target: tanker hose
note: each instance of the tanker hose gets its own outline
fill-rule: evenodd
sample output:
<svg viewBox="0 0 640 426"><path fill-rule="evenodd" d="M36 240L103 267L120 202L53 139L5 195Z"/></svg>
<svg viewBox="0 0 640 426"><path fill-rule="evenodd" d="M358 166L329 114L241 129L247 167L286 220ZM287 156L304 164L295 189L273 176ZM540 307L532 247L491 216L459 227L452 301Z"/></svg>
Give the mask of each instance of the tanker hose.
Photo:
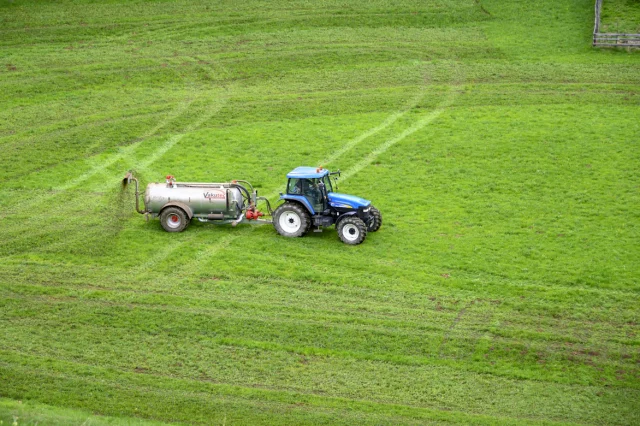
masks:
<svg viewBox="0 0 640 426"><path fill-rule="evenodd" d="M253 203L253 204L257 204L256 193L257 195L257 193L251 183L245 180L236 180L233 182L241 182L245 184L250 188L251 194L253 194L252 198L250 195L249 200L250 204Z"/></svg>
<svg viewBox="0 0 640 426"><path fill-rule="evenodd" d="M265 201L267 205L267 209L268 211L270 216L273 216L273 211L269 200L265 197L257 197L257 200L261 200Z"/></svg>
<svg viewBox="0 0 640 426"><path fill-rule="evenodd" d="M250 188L252 193L254 190L254 189L250 182L249 182L245 180L235 180L235 182L241 182L247 184Z"/></svg>
<svg viewBox="0 0 640 426"><path fill-rule="evenodd" d="M235 184L232 183L230 186L236 187L245 193L247 200L248 203L252 202L251 201L251 197L249 192L243 185Z"/></svg>

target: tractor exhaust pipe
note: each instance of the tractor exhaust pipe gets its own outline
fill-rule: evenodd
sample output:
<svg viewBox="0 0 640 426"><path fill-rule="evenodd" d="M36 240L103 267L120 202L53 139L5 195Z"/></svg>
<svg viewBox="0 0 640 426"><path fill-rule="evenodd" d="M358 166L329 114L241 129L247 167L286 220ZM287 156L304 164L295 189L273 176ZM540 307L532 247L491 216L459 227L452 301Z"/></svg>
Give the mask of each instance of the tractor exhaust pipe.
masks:
<svg viewBox="0 0 640 426"><path fill-rule="evenodd" d="M133 172L129 171L122 180L122 184L123 190L126 189L127 185L131 183L131 181L135 181L135 195L136 211L140 214L144 214L147 212L140 209L139 196L140 196L138 179L133 176Z"/></svg>

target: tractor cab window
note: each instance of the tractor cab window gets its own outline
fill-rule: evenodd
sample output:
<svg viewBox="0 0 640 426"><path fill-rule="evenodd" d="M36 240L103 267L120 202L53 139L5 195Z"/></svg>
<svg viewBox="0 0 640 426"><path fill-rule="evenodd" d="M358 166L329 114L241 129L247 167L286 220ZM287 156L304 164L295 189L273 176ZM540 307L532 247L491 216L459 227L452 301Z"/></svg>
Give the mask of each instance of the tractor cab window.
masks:
<svg viewBox="0 0 640 426"><path fill-rule="evenodd" d="M317 179L310 179L306 178L300 179L293 178L289 179L288 190L289 194L303 195L308 196L318 190L319 190L318 186L319 180Z"/></svg>
<svg viewBox="0 0 640 426"><path fill-rule="evenodd" d="M328 175L327 175L323 178L323 182L325 186L325 188L327 193L332 192L333 192L330 176Z"/></svg>
<svg viewBox="0 0 640 426"><path fill-rule="evenodd" d="M305 179L289 179L287 193L292 194L299 195L303 195L304 193L304 189L307 185L305 181L307 180Z"/></svg>
<svg viewBox="0 0 640 426"><path fill-rule="evenodd" d="M322 211L324 202L323 196L319 186L320 179L316 179L304 178L300 179L292 178L289 181L287 191L289 194L304 195L316 211Z"/></svg>

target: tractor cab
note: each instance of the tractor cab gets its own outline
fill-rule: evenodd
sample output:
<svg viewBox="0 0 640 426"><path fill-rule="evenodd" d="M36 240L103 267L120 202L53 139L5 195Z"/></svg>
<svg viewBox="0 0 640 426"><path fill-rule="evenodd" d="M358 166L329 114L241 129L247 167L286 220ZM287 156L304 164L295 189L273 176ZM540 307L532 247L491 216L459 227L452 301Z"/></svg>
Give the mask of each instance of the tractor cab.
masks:
<svg viewBox="0 0 640 426"><path fill-rule="evenodd" d="M286 236L302 236L313 226L315 232L321 232L323 228L335 224L341 239L348 244L358 244L363 241L367 231L374 232L379 228L382 219L378 210L372 206L370 201L356 196L334 192L334 185L331 180L331 176L339 176L340 172L331 172L320 167L298 167L287 174L288 181L285 193L281 193L280 199L286 202L274 212L274 225L280 234Z"/></svg>
<svg viewBox="0 0 640 426"><path fill-rule="evenodd" d="M334 193L333 192L329 171L324 169L308 167L298 167L288 174L287 195L302 202L309 210L312 215L316 214L320 214L326 210L328 206L328 194Z"/></svg>

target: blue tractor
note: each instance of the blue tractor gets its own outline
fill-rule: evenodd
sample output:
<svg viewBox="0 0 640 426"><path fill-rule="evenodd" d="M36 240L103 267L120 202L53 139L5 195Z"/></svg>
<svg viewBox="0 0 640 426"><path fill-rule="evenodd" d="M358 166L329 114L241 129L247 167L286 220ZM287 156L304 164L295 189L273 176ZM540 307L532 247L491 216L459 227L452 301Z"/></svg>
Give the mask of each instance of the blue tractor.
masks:
<svg viewBox="0 0 640 426"><path fill-rule="evenodd" d="M375 232L381 227L382 219L380 211L373 206L370 201L359 197L335 192L331 180L331 176L339 177L340 171L332 173L322 168L308 167L298 167L287 174L288 181L285 193L280 193L280 199L286 201L273 212L273 224L279 234L288 237L302 237L314 227L314 232L322 232L322 229L335 224L340 239L346 244L355 245L363 242L368 232Z"/></svg>

